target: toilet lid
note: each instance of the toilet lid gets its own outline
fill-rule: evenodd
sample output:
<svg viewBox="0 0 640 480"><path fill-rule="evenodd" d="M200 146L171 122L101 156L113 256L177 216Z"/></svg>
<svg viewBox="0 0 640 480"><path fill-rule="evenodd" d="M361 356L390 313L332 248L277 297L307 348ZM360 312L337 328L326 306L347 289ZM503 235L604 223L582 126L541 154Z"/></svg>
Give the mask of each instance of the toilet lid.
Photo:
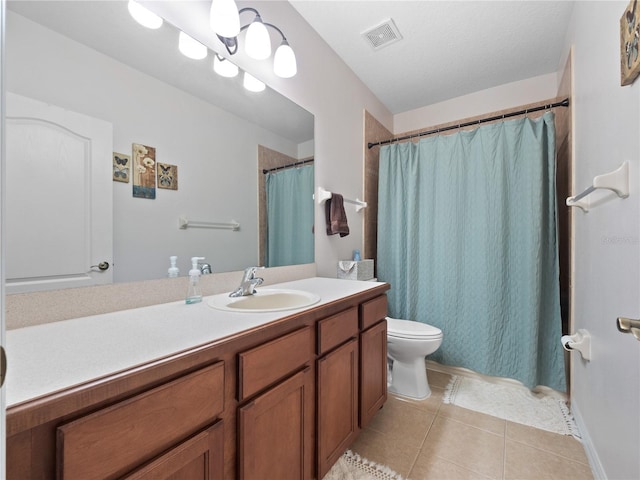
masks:
<svg viewBox="0 0 640 480"><path fill-rule="evenodd" d="M419 322L392 318L387 317L387 329L388 335L399 337L410 338L442 337L442 332L439 328Z"/></svg>

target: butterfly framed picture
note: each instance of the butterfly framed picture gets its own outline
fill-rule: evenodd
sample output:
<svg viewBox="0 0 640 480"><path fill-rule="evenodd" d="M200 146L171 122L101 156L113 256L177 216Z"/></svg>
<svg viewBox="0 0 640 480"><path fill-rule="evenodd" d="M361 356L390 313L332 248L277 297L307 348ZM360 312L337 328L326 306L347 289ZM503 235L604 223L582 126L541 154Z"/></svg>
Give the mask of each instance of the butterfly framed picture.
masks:
<svg viewBox="0 0 640 480"><path fill-rule="evenodd" d="M178 169L176 165L172 165L163 163L157 163L157 187L163 189L178 190Z"/></svg>
<svg viewBox="0 0 640 480"><path fill-rule="evenodd" d="M620 38L621 60L621 85L623 86L632 84L640 73L640 67L639 44L640 36L640 6L637 5L637 0L631 0L620 20Z"/></svg>
<svg viewBox="0 0 640 480"><path fill-rule="evenodd" d="M130 156L115 152L113 152L113 181L128 183L130 178L131 158Z"/></svg>

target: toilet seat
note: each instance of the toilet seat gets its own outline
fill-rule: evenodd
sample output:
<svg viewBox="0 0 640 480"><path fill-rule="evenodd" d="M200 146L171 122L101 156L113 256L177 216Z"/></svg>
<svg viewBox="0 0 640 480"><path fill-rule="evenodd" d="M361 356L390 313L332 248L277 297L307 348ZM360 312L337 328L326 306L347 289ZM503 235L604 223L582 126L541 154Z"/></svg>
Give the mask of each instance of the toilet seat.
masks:
<svg viewBox="0 0 640 480"><path fill-rule="evenodd" d="M411 339L438 339L443 337L442 331L438 328L430 325L415 321L396 319L387 317L387 335L393 337Z"/></svg>

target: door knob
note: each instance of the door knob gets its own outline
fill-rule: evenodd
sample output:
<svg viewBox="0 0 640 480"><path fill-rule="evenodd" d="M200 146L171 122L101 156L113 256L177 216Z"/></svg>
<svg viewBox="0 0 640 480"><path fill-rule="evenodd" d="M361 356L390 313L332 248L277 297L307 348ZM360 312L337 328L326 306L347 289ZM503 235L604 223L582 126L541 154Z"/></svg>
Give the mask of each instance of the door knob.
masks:
<svg viewBox="0 0 640 480"><path fill-rule="evenodd" d="M624 317L618 317L616 322L618 330L623 333L629 333L633 334L636 339L640 341L640 320L632 319Z"/></svg>
<svg viewBox="0 0 640 480"><path fill-rule="evenodd" d="M108 262L104 261L103 261L98 264L99 265L94 265L89 268L97 268L101 271L105 271L109 269L110 265Z"/></svg>

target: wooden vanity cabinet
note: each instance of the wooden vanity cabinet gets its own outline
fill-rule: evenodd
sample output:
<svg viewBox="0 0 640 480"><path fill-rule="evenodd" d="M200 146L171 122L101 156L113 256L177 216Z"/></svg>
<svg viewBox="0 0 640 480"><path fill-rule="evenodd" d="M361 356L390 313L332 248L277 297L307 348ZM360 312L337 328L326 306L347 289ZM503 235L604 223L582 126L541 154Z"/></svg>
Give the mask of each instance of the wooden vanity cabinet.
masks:
<svg viewBox="0 0 640 480"><path fill-rule="evenodd" d="M226 338L184 351L12 407L7 410L7 480L176 479L229 480L236 479L321 480L386 400L386 283L366 291L289 316Z"/></svg>

